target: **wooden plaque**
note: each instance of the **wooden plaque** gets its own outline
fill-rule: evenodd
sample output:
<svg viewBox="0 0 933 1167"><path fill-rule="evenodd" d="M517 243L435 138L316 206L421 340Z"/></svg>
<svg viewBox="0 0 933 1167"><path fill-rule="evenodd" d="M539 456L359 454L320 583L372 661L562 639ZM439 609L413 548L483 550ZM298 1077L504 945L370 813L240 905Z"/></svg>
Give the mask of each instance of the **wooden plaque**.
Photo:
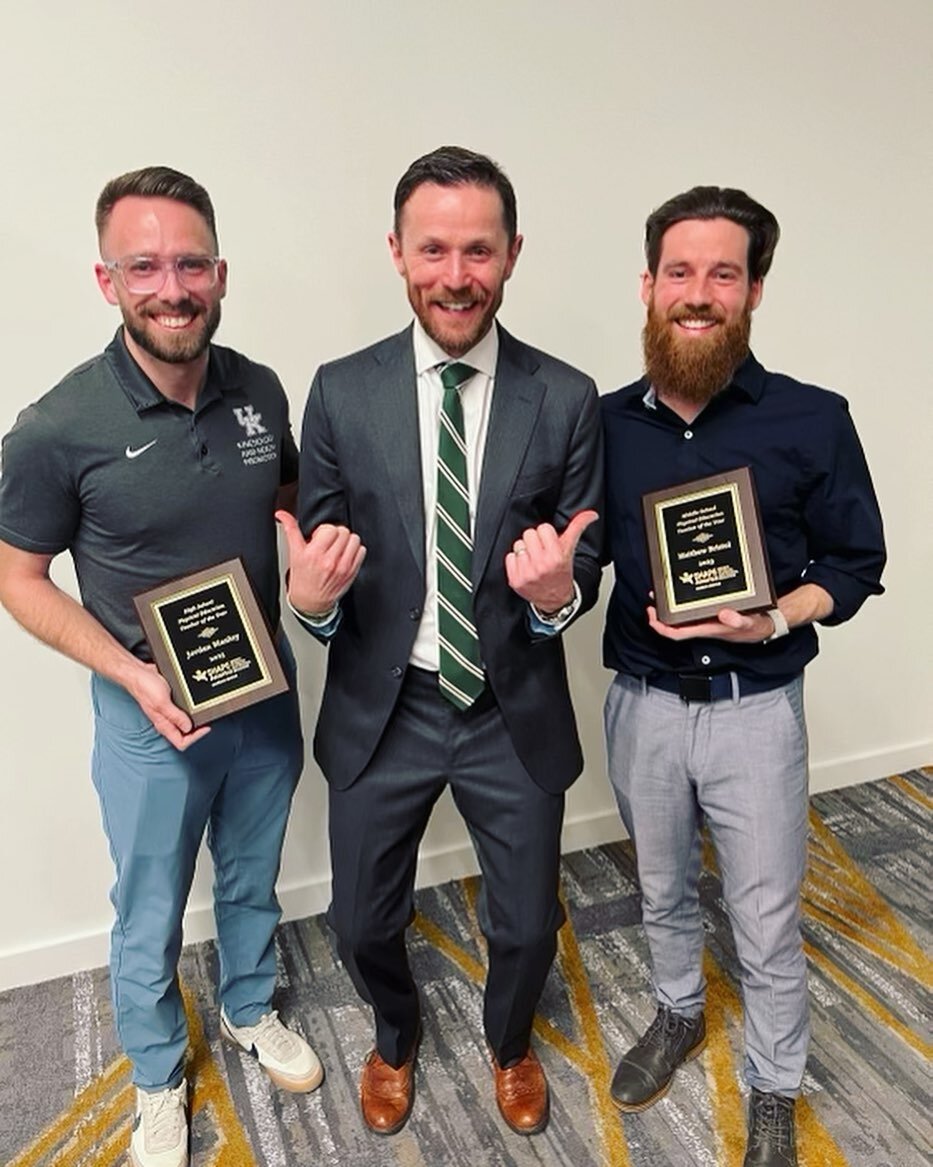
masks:
<svg viewBox="0 0 933 1167"><path fill-rule="evenodd" d="M188 713L196 727L287 690L289 686L264 615L240 558L236 558L167 582L133 597L137 612L158 669L169 684L176 704Z"/></svg>
<svg viewBox="0 0 933 1167"><path fill-rule="evenodd" d="M643 495L643 506L655 602L660 621L674 626L711 618L724 608L745 611L767 610L777 605L751 469L743 467Z"/></svg>

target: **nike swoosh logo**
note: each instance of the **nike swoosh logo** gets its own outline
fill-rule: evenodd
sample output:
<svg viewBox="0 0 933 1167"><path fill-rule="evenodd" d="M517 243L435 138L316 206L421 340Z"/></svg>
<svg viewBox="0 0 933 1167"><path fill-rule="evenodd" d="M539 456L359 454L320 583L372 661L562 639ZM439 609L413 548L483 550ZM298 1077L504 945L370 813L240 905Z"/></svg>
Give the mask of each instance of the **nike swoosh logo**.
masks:
<svg viewBox="0 0 933 1167"><path fill-rule="evenodd" d="M139 456L156 444L159 439L154 439L145 445L136 449L132 449L128 444L126 447L125 454L128 459L133 459Z"/></svg>

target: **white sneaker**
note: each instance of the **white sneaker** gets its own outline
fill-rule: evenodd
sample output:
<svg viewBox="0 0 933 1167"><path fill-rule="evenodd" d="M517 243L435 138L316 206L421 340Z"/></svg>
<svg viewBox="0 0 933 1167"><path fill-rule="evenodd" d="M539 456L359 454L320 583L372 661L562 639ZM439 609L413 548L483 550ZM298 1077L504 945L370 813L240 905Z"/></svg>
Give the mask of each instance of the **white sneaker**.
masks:
<svg viewBox="0 0 933 1167"><path fill-rule="evenodd" d="M188 1167L188 1127L186 1111L187 1084L184 1079L176 1088L150 1092L136 1088L136 1115L130 1143L130 1160L134 1167Z"/></svg>
<svg viewBox="0 0 933 1167"><path fill-rule="evenodd" d="M221 1027L223 1035L255 1057L272 1080L283 1089L293 1092L310 1092L320 1085L324 1075L323 1068L316 1054L303 1037L286 1027L278 1018L277 1010L267 1013L253 1026L235 1027L221 1009Z"/></svg>

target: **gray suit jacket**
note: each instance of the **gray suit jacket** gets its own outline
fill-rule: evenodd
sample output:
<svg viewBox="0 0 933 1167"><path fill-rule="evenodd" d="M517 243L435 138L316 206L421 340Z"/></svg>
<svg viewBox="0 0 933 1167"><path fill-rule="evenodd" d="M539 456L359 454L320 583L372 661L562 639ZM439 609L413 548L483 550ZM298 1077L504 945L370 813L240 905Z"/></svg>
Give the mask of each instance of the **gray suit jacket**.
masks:
<svg viewBox="0 0 933 1167"><path fill-rule="evenodd" d="M360 352L320 367L312 384L303 422L298 518L306 537L321 522L344 524L359 535L368 551L361 572L342 601L343 619L330 643L327 676L314 742L314 754L328 781L341 790L353 783L372 757L394 708L420 620L425 593L425 536L414 355L410 328ZM517 752L532 778L547 791L562 792L579 774L583 762L568 689L561 636L536 637L530 629L528 604L508 587L503 562L515 539L529 526L552 521L560 532L574 513L590 507L602 513L602 454L597 392L592 381L577 370L519 342L500 328L500 347L477 505L473 566L475 619L488 680ZM593 606L599 589L600 522L587 528L576 551L574 574L582 595L581 613Z"/></svg>

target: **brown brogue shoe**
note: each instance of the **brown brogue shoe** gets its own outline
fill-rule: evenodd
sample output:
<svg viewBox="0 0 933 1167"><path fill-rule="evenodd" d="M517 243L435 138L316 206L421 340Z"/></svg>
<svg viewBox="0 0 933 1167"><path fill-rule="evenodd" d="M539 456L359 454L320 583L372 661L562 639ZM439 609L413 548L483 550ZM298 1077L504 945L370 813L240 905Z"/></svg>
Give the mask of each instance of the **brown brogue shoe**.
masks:
<svg viewBox="0 0 933 1167"><path fill-rule="evenodd" d="M395 1068L383 1060L374 1048L366 1057L360 1081L360 1099L362 1116L368 1128L379 1135L391 1135L399 1131L405 1124L410 1114L414 1098L414 1074L415 1048L401 1067Z"/></svg>
<svg viewBox="0 0 933 1167"><path fill-rule="evenodd" d="M547 1081L543 1069L534 1052L530 1048L523 1059L515 1064L503 1069L494 1061L496 1096L498 1106L504 1120L513 1131L521 1135L532 1135L543 1131L549 1120L549 1098Z"/></svg>

